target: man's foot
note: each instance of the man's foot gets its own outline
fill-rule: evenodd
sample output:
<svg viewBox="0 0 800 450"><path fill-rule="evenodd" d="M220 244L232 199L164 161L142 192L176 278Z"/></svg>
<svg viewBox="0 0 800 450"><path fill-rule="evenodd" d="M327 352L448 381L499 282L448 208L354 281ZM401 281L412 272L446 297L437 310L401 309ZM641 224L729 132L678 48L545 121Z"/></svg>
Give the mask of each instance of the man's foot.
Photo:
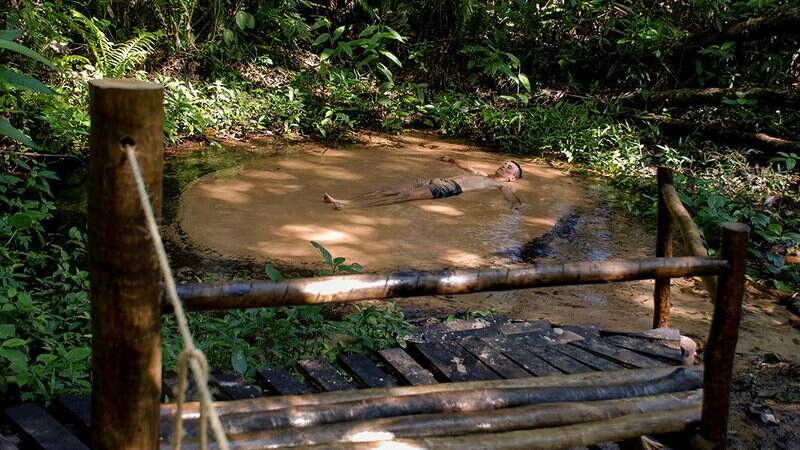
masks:
<svg viewBox="0 0 800 450"><path fill-rule="evenodd" d="M343 208L343 202L337 200L327 193L325 193L324 196L324 202L332 204L335 209L340 210Z"/></svg>

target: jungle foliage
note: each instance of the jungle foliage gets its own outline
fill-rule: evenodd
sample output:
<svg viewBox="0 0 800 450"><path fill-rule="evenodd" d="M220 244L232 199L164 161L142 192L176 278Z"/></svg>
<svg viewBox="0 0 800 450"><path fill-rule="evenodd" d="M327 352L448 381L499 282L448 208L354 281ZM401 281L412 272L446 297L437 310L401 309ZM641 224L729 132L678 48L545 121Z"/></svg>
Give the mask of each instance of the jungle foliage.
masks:
<svg viewBox="0 0 800 450"><path fill-rule="evenodd" d="M662 164L677 169L676 184L713 247L719 221L739 219L754 229L748 274L764 286L790 292L800 287L800 266L786 264L786 256L800 253L799 181L800 103L800 12L795 2L777 0L574 1L480 0L332 0L324 2L301 0L91 0L12 0L0 6L0 190L0 390L5 397L44 398L88 388L89 339L84 224L66 228L54 213L62 189L84 169L88 138L87 80L98 77L134 77L158 81L166 87L166 143L175 144L194 138L212 143L255 134L299 135L339 142L350 140L361 128L395 132L414 126L468 138L505 152L564 160L580 170L603 176L617 189L619 205L638 215L654 213L653 165ZM248 374L257 363L289 363L300 357L333 355L344 348L374 348L402 341L404 322L399 311L367 308L339 319L313 307L193 316L195 330L214 364ZM178 343L170 331L165 336L167 363L173 360ZM264 336L264 329L281 330L278 335ZM356 334L365 328L377 334Z"/></svg>

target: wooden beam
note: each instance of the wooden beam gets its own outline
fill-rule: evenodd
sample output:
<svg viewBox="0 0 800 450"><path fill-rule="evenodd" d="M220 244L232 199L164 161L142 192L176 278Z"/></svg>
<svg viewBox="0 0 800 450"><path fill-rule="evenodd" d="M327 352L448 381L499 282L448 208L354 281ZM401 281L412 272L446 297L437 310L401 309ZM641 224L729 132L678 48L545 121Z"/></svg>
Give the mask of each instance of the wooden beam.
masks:
<svg viewBox="0 0 800 450"><path fill-rule="evenodd" d="M232 435L276 428L293 427L302 428L316 425L420 414L478 411L535 404L608 400L674 393L698 389L702 384L701 375L694 370L680 369L666 377L632 383L573 387L524 388L504 389L480 388L468 391L448 391L406 396L392 396L373 398L357 401L324 405L294 406L277 410L225 415L220 418L227 433ZM184 419L184 429L188 437L196 435L198 430L198 419ZM162 426L162 436L168 436L172 432L169 426Z"/></svg>
<svg viewBox="0 0 800 450"><path fill-rule="evenodd" d="M672 219L678 223L683 238L686 254L698 257L704 257L708 255L708 251L703 240L701 232L681 201L677 192L672 184L666 184L661 187L660 192ZM717 286L716 278L712 276L701 277L704 284L712 300L716 298Z"/></svg>
<svg viewBox="0 0 800 450"><path fill-rule="evenodd" d="M702 394L700 390L687 392L626 399L576 403L560 403L533 405L476 412L414 415L309 427L299 430L295 428L286 428L262 431L232 436L235 448L280 448L307 445L331 444L372 438L376 441L397 439L442 436L451 436L553 427L608 419L630 414L675 410L693 407L699 410ZM187 439L184 443L185 450L198 449L197 439ZM166 443L161 448L166 450Z"/></svg>
<svg viewBox="0 0 800 450"><path fill-rule="evenodd" d="M295 279L278 282L264 281L234 282L213 284L203 283L188 283L177 286L186 310L209 310L319 304L427 295L460 294L473 292L494 291L550 286L592 284L662 278L717 274L726 268L726 262L716 258L680 257L676 258L644 258L556 264L539 264L500 268L491 267L485 268L428 272L409 271L386 274L366 274Z"/></svg>
<svg viewBox="0 0 800 450"><path fill-rule="evenodd" d="M162 196L163 135L163 87L158 84L135 80L102 79L89 81L91 125L89 142L90 150L88 193L88 216L90 292L92 325L92 449L153 449L158 445L161 374L161 313L158 263L151 243L144 229L145 219L136 190L132 172L122 148L124 143L134 145L154 211L160 215Z"/></svg>
<svg viewBox="0 0 800 450"><path fill-rule="evenodd" d="M216 402L215 405L220 415L251 413L255 411L268 411L306 405L324 405L365 400L390 396L404 396L459 391L473 391L477 389L511 389L541 387L580 387L632 383L666 378L680 370L701 373L701 368L691 368L659 367L660 368L598 372L570 375L561 374L554 376L468 382L433 384L387 388L377 388L298 395L288 395L232 401ZM183 416L189 418L198 417L200 405L196 402L189 402L184 405ZM161 417L169 422L176 411L175 403L161 405Z"/></svg>
<svg viewBox="0 0 800 450"><path fill-rule="evenodd" d="M645 434L660 434L676 432L684 432L692 428L698 421L700 414L699 408L692 407L684 409L625 415L606 420L602 420L560 427L481 434L470 434L459 436L416 438L381 441L344 443L293 447L297 450L372 450L396 448L401 449L428 450L482 450L486 449L501 450L519 450L526 449L551 450L580 447L605 442L619 441Z"/></svg>
<svg viewBox="0 0 800 450"><path fill-rule="evenodd" d="M672 170L664 167L658 167L657 171L658 199L657 221L656 252L656 257L672 257L672 225L671 215L664 198L662 188L668 185L672 186L673 178ZM654 305L653 328L670 327L670 307L671 309L670 286L671 280L668 278L656 278L654 292Z"/></svg>
<svg viewBox="0 0 800 450"><path fill-rule="evenodd" d="M749 226L738 223L727 223L722 225L721 256L730 261L730 270L720 276L718 290L711 327L705 352L704 398L702 412L701 436L711 443L712 447L718 449L726 449L727 431L730 403L730 391L741 311L745 279L745 266L749 233Z"/></svg>

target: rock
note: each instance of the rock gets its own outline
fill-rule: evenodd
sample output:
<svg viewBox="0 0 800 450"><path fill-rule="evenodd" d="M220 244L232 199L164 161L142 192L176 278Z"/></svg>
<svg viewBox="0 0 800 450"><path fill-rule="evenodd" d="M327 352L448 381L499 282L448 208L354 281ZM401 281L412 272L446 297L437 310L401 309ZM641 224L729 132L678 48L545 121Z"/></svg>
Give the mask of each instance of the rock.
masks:
<svg viewBox="0 0 800 450"><path fill-rule="evenodd" d="M765 363L772 364L776 364L784 362L786 362L785 358L784 358L779 354L775 352L768 352L763 355L763 360Z"/></svg>
<svg viewBox="0 0 800 450"><path fill-rule="evenodd" d="M774 414L765 412L762 412L760 416L761 421L766 424L778 424L780 423L779 419L776 418Z"/></svg>

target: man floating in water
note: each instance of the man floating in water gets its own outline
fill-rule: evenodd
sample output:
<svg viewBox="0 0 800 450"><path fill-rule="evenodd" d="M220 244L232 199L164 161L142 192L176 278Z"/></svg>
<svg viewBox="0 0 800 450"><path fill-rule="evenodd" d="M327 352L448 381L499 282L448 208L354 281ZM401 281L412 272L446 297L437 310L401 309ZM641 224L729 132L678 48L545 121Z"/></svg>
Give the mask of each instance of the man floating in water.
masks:
<svg viewBox="0 0 800 450"><path fill-rule="evenodd" d="M324 201L331 204L337 209L380 206L418 200L437 199L456 196L464 192L492 189L499 189L515 210L522 208L522 202L510 187L510 183L522 178L522 168L516 161L506 161L494 173L490 175L475 169L464 163L444 155L440 160L451 163L469 174L445 178L439 178L427 180L417 179L413 185L370 192L349 200L337 200L328 193L324 194Z"/></svg>

